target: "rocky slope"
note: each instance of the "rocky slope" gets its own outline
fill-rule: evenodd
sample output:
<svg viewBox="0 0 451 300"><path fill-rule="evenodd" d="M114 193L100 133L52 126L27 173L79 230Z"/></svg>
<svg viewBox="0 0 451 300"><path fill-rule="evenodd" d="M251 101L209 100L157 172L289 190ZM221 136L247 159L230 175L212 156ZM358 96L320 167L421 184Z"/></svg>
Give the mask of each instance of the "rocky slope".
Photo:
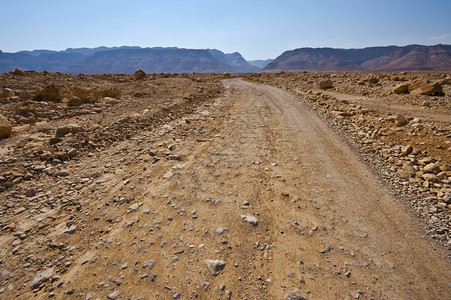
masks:
<svg viewBox="0 0 451 300"><path fill-rule="evenodd" d="M372 47L361 49L308 48L301 48L285 52L261 70L264 71L344 71L355 70L378 71L417 70L451 70L451 45L443 45L439 44L434 46L411 45L403 47L392 46L384 47Z"/></svg>
<svg viewBox="0 0 451 300"><path fill-rule="evenodd" d="M261 69L265 67L275 59L267 59L265 60L258 60L248 61L250 64L255 66Z"/></svg>

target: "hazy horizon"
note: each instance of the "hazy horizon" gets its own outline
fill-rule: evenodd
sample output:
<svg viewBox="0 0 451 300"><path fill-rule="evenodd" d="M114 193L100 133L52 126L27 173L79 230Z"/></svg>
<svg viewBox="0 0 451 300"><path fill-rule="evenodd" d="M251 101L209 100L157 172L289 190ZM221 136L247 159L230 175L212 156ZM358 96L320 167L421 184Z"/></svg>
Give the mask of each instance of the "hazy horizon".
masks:
<svg viewBox="0 0 451 300"><path fill-rule="evenodd" d="M195 49L217 49L226 53L239 52L246 60L254 60L275 58L285 51L303 47L360 48L379 46L402 46L414 44L426 45L451 44L451 1L437 0L427 1L386 1L366 2L353 0L341 1L324 0L319 7L318 2L306 1L239 1L233 0L225 2L198 1L132 1L125 3L121 1L89 1L83 0L75 2L49 0L37 1L26 0L22 1L9 1L2 4L3 17L0 21L0 50L4 52L33 51L42 49L60 51L69 48L84 48L132 46L146 47L173 47Z"/></svg>

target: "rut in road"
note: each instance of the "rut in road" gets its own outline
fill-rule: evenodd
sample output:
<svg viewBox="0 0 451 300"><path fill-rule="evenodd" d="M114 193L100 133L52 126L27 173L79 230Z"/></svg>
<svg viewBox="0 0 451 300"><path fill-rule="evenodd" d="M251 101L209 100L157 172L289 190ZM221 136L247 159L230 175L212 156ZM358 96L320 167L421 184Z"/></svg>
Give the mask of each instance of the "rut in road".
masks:
<svg viewBox="0 0 451 300"><path fill-rule="evenodd" d="M194 121L181 127L197 126L206 133L207 139L190 134L181 137L179 127L170 133L179 137L176 147L183 161L163 161L147 167L152 170L152 179L134 188L138 205L127 211L110 212L109 219L117 220L101 238L90 245L79 258L75 268L60 279L67 283L67 288L103 298L115 292L118 298L145 299L197 298L204 299L282 299L287 292L298 289L308 298L317 299L450 299L449 264L421 235L419 224L408 210L390 195L361 161L324 122L305 109L302 103L280 89L236 80L227 80L227 96L218 100L214 108L202 115L212 117L201 127ZM225 261L225 266L215 277L204 262L209 259ZM121 172L138 176L145 163L126 166ZM254 216L258 221L257 227L242 220L241 215ZM100 211L97 217L106 218Z"/></svg>

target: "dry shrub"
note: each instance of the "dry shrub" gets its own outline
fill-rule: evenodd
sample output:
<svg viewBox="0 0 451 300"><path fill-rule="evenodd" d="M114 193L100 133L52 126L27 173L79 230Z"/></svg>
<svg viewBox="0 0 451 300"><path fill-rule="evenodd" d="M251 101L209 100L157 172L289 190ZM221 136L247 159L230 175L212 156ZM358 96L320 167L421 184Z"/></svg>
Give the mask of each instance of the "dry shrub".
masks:
<svg viewBox="0 0 451 300"><path fill-rule="evenodd" d="M71 94L81 99L83 102L87 102L88 101L88 97L92 97L95 98L93 91L77 87L76 89L75 87Z"/></svg>
<svg viewBox="0 0 451 300"><path fill-rule="evenodd" d="M61 96L59 88L58 89L55 85L46 86L46 87L40 91L36 92L33 98L33 100L38 101L49 101L58 102L61 100Z"/></svg>
<svg viewBox="0 0 451 300"><path fill-rule="evenodd" d="M99 95L102 97L107 97L116 98L120 96L121 94L121 90L118 88L113 88L115 87L111 88L110 88L102 90L97 92L97 95Z"/></svg>

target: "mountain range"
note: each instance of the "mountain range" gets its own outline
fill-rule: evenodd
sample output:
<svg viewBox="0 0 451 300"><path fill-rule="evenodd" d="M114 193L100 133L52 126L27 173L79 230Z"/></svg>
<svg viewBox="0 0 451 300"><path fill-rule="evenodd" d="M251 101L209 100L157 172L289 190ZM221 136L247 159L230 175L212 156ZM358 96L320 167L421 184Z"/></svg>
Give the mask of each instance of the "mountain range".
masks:
<svg viewBox="0 0 451 300"><path fill-rule="evenodd" d="M144 48L132 46L85 48L71 48L61 51L44 50L22 51L14 53L8 53L0 51L0 73L16 69L57 72L77 74L81 73L88 74L126 73L131 74L137 69L141 69L147 73L221 73L226 72L235 73L293 71L390 71L422 70L429 71L442 70L451 71L451 45L438 44L433 46L412 45L402 46L372 47L360 49L316 48L300 48L284 52L274 60L247 61L237 52L227 54L219 50L213 49L188 49L172 47L162 47Z"/></svg>
<svg viewBox="0 0 451 300"><path fill-rule="evenodd" d="M396 46L378 47L372 47L360 49L311 48L301 48L285 52L260 71L350 71L354 70L373 71L390 71L423 70L427 71L440 70L451 71L451 45L445 45L440 44L433 46L411 45L400 47Z"/></svg>
<svg viewBox="0 0 451 300"><path fill-rule="evenodd" d="M59 72L76 74L81 73L87 74L126 73L133 73L139 68L148 73L178 73L185 72L190 73L194 72L203 73L220 73L224 72L241 73L252 72L260 69L250 64L237 52L227 54L215 49L185 49L173 47L164 48L160 47L147 48L122 46L118 47L78 48L71 48L61 51L42 50L24 51L13 53L4 53L0 51L0 72L7 72L16 68L27 70Z"/></svg>

